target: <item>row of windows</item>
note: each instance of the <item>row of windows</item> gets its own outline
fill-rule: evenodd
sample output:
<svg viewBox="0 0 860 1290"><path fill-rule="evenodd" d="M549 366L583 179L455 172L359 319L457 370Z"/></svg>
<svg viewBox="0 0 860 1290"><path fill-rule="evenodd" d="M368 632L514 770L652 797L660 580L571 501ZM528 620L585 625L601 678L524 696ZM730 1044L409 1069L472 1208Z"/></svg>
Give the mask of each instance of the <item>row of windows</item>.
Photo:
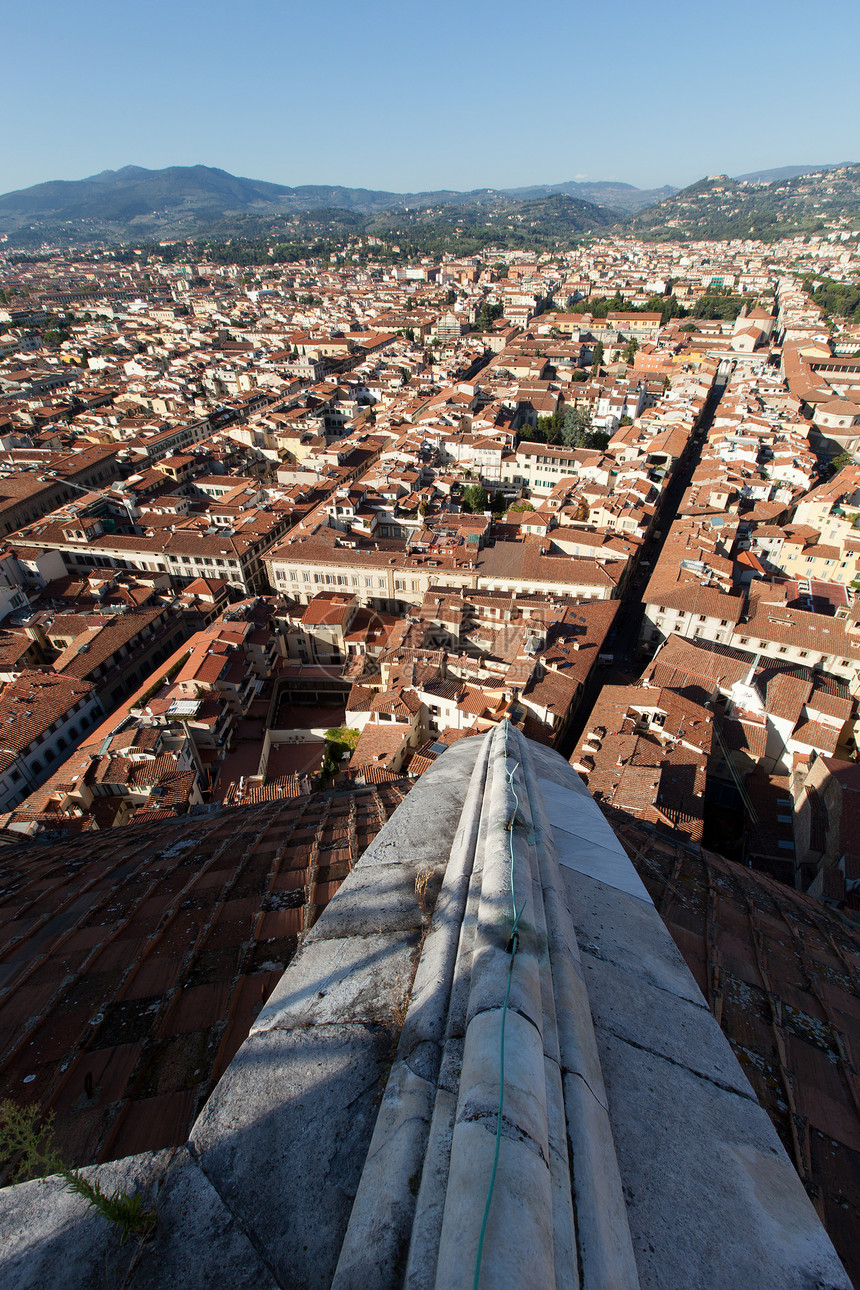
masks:
<svg viewBox="0 0 860 1290"><path fill-rule="evenodd" d="M663 621L663 615L670 614L674 614L676 618L682 619L688 617L688 611L676 610L668 610L661 605L658 609L658 614L657 621ZM706 622L708 617L702 613L698 617L698 622ZM720 627L728 627L728 620L720 620Z"/></svg>
<svg viewBox="0 0 860 1290"><path fill-rule="evenodd" d="M235 569L239 568L239 562L219 558L205 557L194 557L180 556L176 559L183 564L189 564L215 566L224 568Z"/></svg>
<svg viewBox="0 0 860 1290"><path fill-rule="evenodd" d="M374 584L371 576L345 575L322 574L316 573L312 575L306 571L302 571L302 578L305 583L313 581L316 585L330 585L359 587L362 583L367 588L372 588ZM297 570L290 570L288 574L283 569L275 569L275 580L283 582L289 580L296 583L299 579ZM399 591L406 591L406 581L398 578L395 582L395 589ZM377 589L384 589L388 586L386 578L379 576L376 581ZM421 583L416 580L410 580L410 591L421 591Z"/></svg>
<svg viewBox="0 0 860 1290"><path fill-rule="evenodd" d="M841 658L834 660L835 665L847 668L851 665L849 659ZM756 641L754 648L761 649L767 649L767 642ZM803 658L807 658L810 652L806 650L797 650L798 657ZM781 654L787 654L789 647L785 646L779 646L777 651ZM749 638L740 638L740 644L745 645L749 643Z"/></svg>

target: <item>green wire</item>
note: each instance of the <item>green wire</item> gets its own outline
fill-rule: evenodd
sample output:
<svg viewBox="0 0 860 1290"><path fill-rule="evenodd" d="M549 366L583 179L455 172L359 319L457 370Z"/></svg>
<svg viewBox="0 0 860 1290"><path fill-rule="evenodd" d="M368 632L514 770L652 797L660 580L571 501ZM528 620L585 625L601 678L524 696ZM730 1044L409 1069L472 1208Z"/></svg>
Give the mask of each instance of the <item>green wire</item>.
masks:
<svg viewBox="0 0 860 1290"><path fill-rule="evenodd" d="M518 925L526 902L517 910L514 881L514 823L519 806L519 800L513 781L518 764L514 765L513 770L507 770L507 748L509 723L505 720L505 749L506 773L515 801L515 808L509 829L510 877L512 912L513 919L510 942L511 951L507 983L503 1006L500 1036L499 1073L500 1087L494 1155L476 1256L473 1290L478 1290L484 1244L496 1178L499 1159L502 1131L504 1096L504 1051L506 1022L514 962L518 947L517 938Z"/></svg>

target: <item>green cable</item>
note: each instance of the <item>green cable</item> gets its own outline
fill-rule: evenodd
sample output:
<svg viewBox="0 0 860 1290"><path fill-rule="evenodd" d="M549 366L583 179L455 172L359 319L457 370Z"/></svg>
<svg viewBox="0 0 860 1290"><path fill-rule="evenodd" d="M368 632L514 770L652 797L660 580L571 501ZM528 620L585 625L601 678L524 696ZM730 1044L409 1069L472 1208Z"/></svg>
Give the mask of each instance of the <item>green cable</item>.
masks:
<svg viewBox="0 0 860 1290"><path fill-rule="evenodd" d="M508 720L505 724L505 749L506 775L515 800L515 810L509 826L510 878L513 923L509 942L510 958L507 983L503 1005L500 1036L499 1073L500 1087L494 1155L486 1202L480 1232L475 1267L473 1290L478 1290L484 1244L496 1178L499 1159L502 1131L504 1096L504 1050L506 1022L514 962L518 947L518 926L525 904L517 911L514 882L514 849L513 842L514 824L519 806L519 800L513 781L518 764L510 771L507 767Z"/></svg>

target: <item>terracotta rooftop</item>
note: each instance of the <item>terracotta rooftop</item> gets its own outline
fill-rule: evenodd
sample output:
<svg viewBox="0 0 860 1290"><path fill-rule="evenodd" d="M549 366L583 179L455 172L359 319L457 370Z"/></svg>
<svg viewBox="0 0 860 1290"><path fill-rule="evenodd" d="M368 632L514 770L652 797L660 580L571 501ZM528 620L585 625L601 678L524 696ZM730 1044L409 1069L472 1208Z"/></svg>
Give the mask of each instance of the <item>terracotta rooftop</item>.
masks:
<svg viewBox="0 0 860 1290"><path fill-rule="evenodd" d="M354 793L295 798L164 823L152 811L147 821L54 844L10 847L0 859L0 1097L56 1111L58 1145L70 1163L89 1163L183 1142L195 1115L249 1031L250 1025L297 948L299 934L312 925L345 876L403 797L403 789L386 785Z"/></svg>

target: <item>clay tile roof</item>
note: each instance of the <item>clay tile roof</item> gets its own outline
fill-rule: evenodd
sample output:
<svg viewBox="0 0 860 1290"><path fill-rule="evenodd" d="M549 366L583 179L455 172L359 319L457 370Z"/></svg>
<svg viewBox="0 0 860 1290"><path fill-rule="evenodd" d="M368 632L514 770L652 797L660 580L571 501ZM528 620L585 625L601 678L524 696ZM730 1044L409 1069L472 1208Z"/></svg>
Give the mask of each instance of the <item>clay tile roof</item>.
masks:
<svg viewBox="0 0 860 1290"><path fill-rule="evenodd" d="M126 828L111 828L113 799L105 798L104 829L56 843L5 847L0 854L0 951L7 966L0 998L0 1026L14 1038L26 1026L27 1044L7 1044L0 1055L0 1083L27 1104L57 1107L56 1144L69 1164L79 1165L182 1144L201 1105L246 1036L263 1000L269 995L295 951L307 916L307 867L311 845L326 838L326 819L341 802L360 817L362 846L370 843L404 793L389 786L320 799L287 797L266 805L227 809L211 816L165 818L163 798L155 798ZM348 857L339 871L332 863L312 894L315 905L325 904L357 855L348 828L338 847ZM32 969L38 960L38 987L33 989Z"/></svg>

